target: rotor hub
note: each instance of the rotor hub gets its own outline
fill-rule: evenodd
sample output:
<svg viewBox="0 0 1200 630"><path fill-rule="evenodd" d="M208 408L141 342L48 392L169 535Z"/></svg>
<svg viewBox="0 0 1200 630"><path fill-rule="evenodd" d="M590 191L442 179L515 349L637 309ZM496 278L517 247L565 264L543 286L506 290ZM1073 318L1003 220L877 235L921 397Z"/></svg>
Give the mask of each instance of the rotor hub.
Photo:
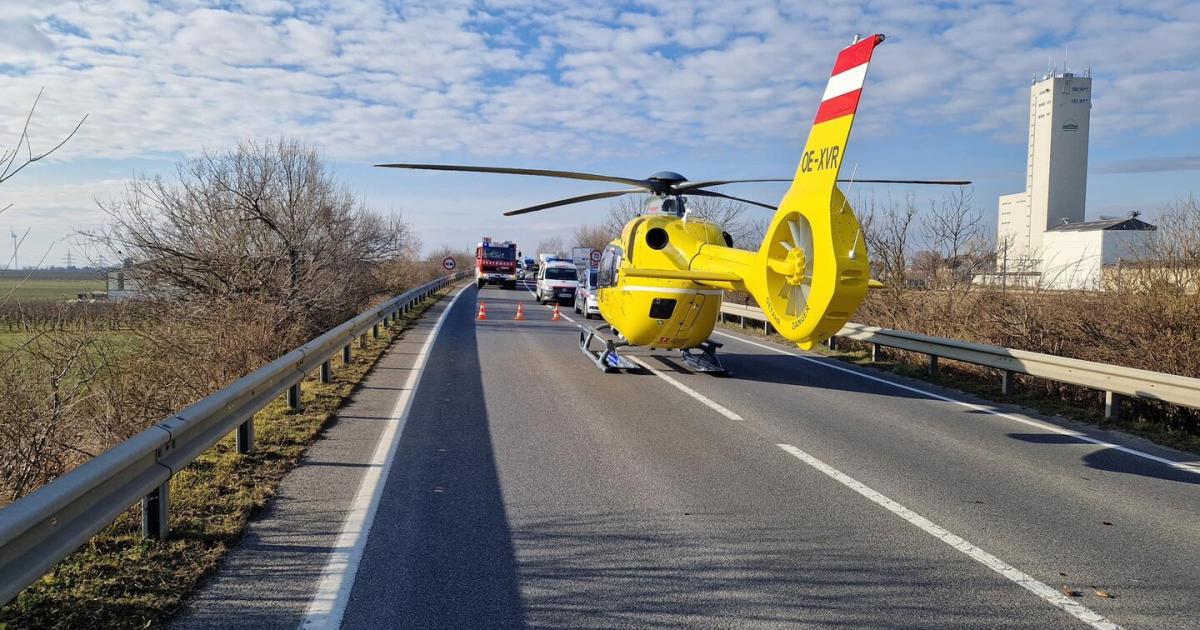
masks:
<svg viewBox="0 0 1200 630"><path fill-rule="evenodd" d="M653 185L652 192L659 195L670 194L674 194L673 189L678 184L688 181L686 177L678 173L669 171L660 171L650 176L645 180Z"/></svg>
<svg viewBox="0 0 1200 630"><path fill-rule="evenodd" d="M806 260L806 256L803 249L799 247L795 247L788 252L786 259L786 263L790 268L790 273L784 274L786 280L789 285L796 286L803 284L805 280Z"/></svg>

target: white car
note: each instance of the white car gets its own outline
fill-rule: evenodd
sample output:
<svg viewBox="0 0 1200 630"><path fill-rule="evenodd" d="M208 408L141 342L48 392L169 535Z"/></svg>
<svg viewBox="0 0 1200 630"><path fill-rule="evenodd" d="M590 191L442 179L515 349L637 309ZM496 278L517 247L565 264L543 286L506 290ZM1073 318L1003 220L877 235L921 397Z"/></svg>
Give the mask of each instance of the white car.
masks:
<svg viewBox="0 0 1200 630"><path fill-rule="evenodd" d="M574 265L568 262L559 262L553 261L542 265L538 272L535 296L539 304L552 301L562 303L574 301L578 283L577 271Z"/></svg>
<svg viewBox="0 0 1200 630"><path fill-rule="evenodd" d="M600 315L597 291L598 269L581 269L579 273L579 282L575 297L574 309L576 313L582 313L588 319Z"/></svg>

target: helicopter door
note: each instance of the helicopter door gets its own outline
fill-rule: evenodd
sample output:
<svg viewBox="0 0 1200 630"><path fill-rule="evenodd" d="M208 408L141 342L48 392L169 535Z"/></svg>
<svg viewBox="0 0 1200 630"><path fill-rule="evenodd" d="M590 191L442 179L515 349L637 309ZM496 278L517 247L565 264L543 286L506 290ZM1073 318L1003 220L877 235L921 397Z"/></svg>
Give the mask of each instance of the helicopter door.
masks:
<svg viewBox="0 0 1200 630"><path fill-rule="evenodd" d="M696 321L703 308L706 298L704 294L697 292L690 300L688 307L688 311L682 319L676 335L678 337L684 337Z"/></svg>

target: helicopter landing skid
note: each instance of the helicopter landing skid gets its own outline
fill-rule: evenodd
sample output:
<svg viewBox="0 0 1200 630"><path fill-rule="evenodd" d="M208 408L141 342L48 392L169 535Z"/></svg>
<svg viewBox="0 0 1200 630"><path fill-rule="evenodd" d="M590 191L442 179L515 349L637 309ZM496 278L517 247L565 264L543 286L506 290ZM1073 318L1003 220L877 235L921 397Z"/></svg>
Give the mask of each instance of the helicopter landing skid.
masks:
<svg viewBox="0 0 1200 630"><path fill-rule="evenodd" d="M680 360L691 369L695 371L709 373L719 376L729 376L729 371L725 369L716 355L716 350L723 344L707 339L695 348L680 349Z"/></svg>
<svg viewBox="0 0 1200 630"><path fill-rule="evenodd" d="M629 345L626 341L615 339L607 334L604 329L611 332L611 327L607 325L596 328L579 325L580 331L579 345L582 352L592 360L598 368L607 373L622 369L631 370L639 370L640 366L628 359L617 354L617 348ZM601 350L593 350L591 346L594 339L604 345Z"/></svg>

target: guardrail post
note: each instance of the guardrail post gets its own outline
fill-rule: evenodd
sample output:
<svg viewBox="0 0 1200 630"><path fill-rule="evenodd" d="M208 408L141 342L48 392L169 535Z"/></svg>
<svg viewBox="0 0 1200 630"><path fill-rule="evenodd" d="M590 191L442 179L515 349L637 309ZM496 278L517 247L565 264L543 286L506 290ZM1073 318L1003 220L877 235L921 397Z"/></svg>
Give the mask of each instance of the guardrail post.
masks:
<svg viewBox="0 0 1200 630"><path fill-rule="evenodd" d="M832 336L827 339L827 345L830 350L837 350L837 345L836 336Z"/></svg>
<svg viewBox="0 0 1200 630"><path fill-rule="evenodd" d="M294 412L298 412L303 410L303 407L301 395L301 384L298 382L288 388L287 393L287 404L290 410Z"/></svg>
<svg viewBox="0 0 1200 630"><path fill-rule="evenodd" d="M236 432L236 449L239 454L248 454L254 451L255 432L253 414L238 426Z"/></svg>
<svg viewBox="0 0 1200 630"><path fill-rule="evenodd" d="M332 381L331 368L331 360L329 358L320 365L320 381L323 383L329 383Z"/></svg>
<svg viewBox="0 0 1200 630"><path fill-rule="evenodd" d="M1105 391L1105 410L1104 417L1108 420L1118 420L1121 416L1121 406L1124 396L1112 391Z"/></svg>
<svg viewBox="0 0 1200 630"><path fill-rule="evenodd" d="M342 348L342 358L343 364L349 364L352 359L352 353L351 346L352 345L348 344Z"/></svg>
<svg viewBox="0 0 1200 630"><path fill-rule="evenodd" d="M141 506L142 526L143 537L147 539L164 540L168 537L169 513L169 479L142 498Z"/></svg>
<svg viewBox="0 0 1200 630"><path fill-rule="evenodd" d="M876 362L882 359L884 354L884 350L882 345L877 343L871 343L871 361Z"/></svg>
<svg viewBox="0 0 1200 630"><path fill-rule="evenodd" d="M1011 370L1003 370L1001 385L1002 394L1007 395L1013 393L1015 385L1015 373Z"/></svg>
<svg viewBox="0 0 1200 630"><path fill-rule="evenodd" d="M768 336L772 334L772 327L770 323L768 322L764 322L764 335Z"/></svg>
<svg viewBox="0 0 1200 630"><path fill-rule="evenodd" d="M927 373L929 376L933 376L937 375L938 371L938 356L931 354L928 356Z"/></svg>
<svg viewBox="0 0 1200 630"><path fill-rule="evenodd" d="M372 338L378 338L379 336L379 332L380 328L379 324L375 324L372 326L372 330L371 334Z"/></svg>

